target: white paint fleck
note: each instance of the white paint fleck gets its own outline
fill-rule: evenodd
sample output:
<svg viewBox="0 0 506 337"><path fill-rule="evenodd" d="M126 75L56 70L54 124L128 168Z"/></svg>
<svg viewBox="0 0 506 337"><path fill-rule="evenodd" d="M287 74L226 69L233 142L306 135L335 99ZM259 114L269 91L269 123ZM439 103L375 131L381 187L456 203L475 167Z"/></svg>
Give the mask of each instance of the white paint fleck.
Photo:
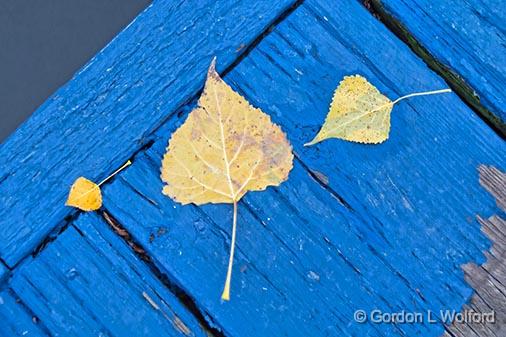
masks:
<svg viewBox="0 0 506 337"><path fill-rule="evenodd" d="M307 273L308 278L313 279L311 280L319 281L320 277L318 274L313 271L309 271L308 275Z"/></svg>
<svg viewBox="0 0 506 337"><path fill-rule="evenodd" d="M409 211L413 211L413 206L412 208L411 204L407 198L403 196L402 199L403 204L405 208L411 210Z"/></svg>

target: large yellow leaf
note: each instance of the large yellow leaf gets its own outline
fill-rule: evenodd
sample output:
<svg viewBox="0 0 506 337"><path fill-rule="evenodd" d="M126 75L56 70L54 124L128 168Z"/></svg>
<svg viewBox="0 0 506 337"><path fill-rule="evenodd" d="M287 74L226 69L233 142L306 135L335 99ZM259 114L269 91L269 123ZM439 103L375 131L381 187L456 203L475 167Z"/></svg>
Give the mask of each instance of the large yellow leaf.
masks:
<svg viewBox="0 0 506 337"><path fill-rule="evenodd" d="M209 69L204 90L195 109L191 112L183 125L173 133L163 160L161 170L161 178L167 184L163 189L163 193L183 204L193 203L198 205L208 203L234 203L234 210L230 262L222 299L229 300L229 287L233 256L237 210L237 202L249 191L258 191L270 186L277 186L287 178L292 166L293 157L291 147L285 135L279 127L271 122L270 117L258 109L253 107L241 96L230 88L220 77L215 69L214 60Z"/></svg>
<svg viewBox="0 0 506 337"><path fill-rule="evenodd" d="M360 75L353 75L351 76L345 76L339 85L334 94L330 109L322 128L313 140L305 145L312 145L329 138L339 138L345 140L362 143L373 144L380 143L388 139L390 127L390 114L394 105L401 100L409 97L427 95L452 91L447 89L409 94L392 101L388 98L379 92L380 91Z"/></svg>

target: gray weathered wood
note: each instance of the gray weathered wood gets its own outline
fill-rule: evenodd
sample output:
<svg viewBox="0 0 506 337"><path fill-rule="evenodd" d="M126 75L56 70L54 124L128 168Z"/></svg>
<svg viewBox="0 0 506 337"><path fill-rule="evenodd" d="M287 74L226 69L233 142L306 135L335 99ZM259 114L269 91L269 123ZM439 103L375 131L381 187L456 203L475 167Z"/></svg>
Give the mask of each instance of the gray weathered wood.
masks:
<svg viewBox="0 0 506 337"><path fill-rule="evenodd" d="M502 337L506 335L506 221L496 214L488 219L477 217L482 226L482 231L489 237L493 244L490 251L484 253L487 259L486 263L480 266L470 263L463 266L466 280L476 291L469 304L464 306L463 311L473 311L481 313L495 312L495 323L453 323L444 334L445 337ZM481 165L480 170L480 184L496 198L498 205L506 211L506 174L494 167Z"/></svg>
<svg viewBox="0 0 506 337"><path fill-rule="evenodd" d="M502 210L506 210L506 174L495 167L489 166L481 165L479 169L480 173L480 184L490 193L496 198L497 204Z"/></svg>

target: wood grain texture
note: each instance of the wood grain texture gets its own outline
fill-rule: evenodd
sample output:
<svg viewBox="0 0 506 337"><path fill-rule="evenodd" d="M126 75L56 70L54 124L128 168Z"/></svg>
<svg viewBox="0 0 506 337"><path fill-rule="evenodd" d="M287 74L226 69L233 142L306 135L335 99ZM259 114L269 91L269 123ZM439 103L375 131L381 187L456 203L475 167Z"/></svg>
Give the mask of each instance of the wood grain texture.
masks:
<svg viewBox="0 0 506 337"><path fill-rule="evenodd" d="M47 330L21 301L12 290L2 290L0 293L0 337L26 336L50 336Z"/></svg>
<svg viewBox="0 0 506 337"><path fill-rule="evenodd" d="M465 284L458 266L470 260L483 261L482 251L488 247L488 243L474 218L475 214L492 214L495 209L494 202L477 183L477 168L480 163L493 163L500 167L505 166L506 144L454 95L414 99L396 107L392 113L392 130L388 141L378 146L364 146L331 139L315 147L302 147L317 131L326 114L333 90L343 75L358 73L364 75L384 93L393 98L411 92L441 88L446 85L401 43L352 2L326 3L322 1L308 1L248 56L227 78L255 105L272 114L273 120L281 125L289 136L295 151L308 168L319 171L329 179L328 188L337 193L356 211L376 225L371 230L388 239L388 246L377 248L414 287L437 289L439 298L450 308L462 305L461 299L452 292L457 289L465 298L471 291ZM422 264L431 268L415 278L411 273ZM411 256L413 260L404 261L399 255ZM367 234L371 229L363 230Z"/></svg>
<svg viewBox="0 0 506 337"><path fill-rule="evenodd" d="M190 314L173 294L157 279L153 275L148 268L121 239L108 228L104 221L94 214L84 214L44 249L38 256L25 261L16 270L8 285L33 313L51 336L206 336L196 319ZM19 325L23 318L8 312L8 321ZM15 310L14 304L8 303L7 310Z"/></svg>
<svg viewBox="0 0 506 337"><path fill-rule="evenodd" d="M479 178L480 183L495 199L498 207L504 211L506 211L506 173L495 167L491 165L480 165L479 170L480 173Z"/></svg>
<svg viewBox="0 0 506 337"><path fill-rule="evenodd" d="M264 336L273 334L298 336L437 336L443 333L443 324L361 324L352 320L355 310L381 309L385 312L460 309L473 293L459 266L469 262L482 263L489 242L474 219L476 214L491 214L497 209L491 197L477 185L477 166L483 162L505 168L506 144L454 95L420 98L402 103L393 110L390 140L375 147L330 140L313 147L302 147L318 130L328 110L332 92L344 75L361 73L392 99L410 92L443 88L445 84L356 1L306 0L225 77L226 81L280 125L291 140L297 159L289 180L278 188L247 195L239 205L237 259L230 304L218 301L226 270L232 209L230 205L180 206L161 194L162 184L159 175L161 157L171 133L182 123L193 104L178 108L200 89L208 60L218 44L223 65L232 63L239 38L252 38L257 22L268 23L279 11L266 2L233 4L224 2L202 5L202 11L185 2L172 11L150 8L85 69L0 149L3 159L0 176L1 208L0 256L12 266L69 212L61 206L70 181L80 174L97 179L111 172L152 137L155 145L134 157L134 164L104 188L104 206L143 247L163 274L192 297L209 324L229 336ZM202 334L193 319L115 234L107 230L97 215L83 215L35 258L21 262L8 284L51 331L77 331L121 335L127 332L152 334L178 331L142 294L144 290L161 308L172 307L194 334ZM214 19L228 13L218 25L202 26L210 15ZM260 20L253 14L263 8L267 14ZM193 20L189 12L204 13ZM170 6L161 0L152 6ZM195 31L207 34L195 38Z"/></svg>
<svg viewBox="0 0 506 337"><path fill-rule="evenodd" d="M467 282L473 287L475 292L472 297L470 302L463 307L463 312L469 311L485 314L494 313L495 322L455 322L448 327L444 337L500 337L506 335L506 283L506 221L497 214L487 219L478 217L483 231L492 242L491 250L485 252L486 262L479 266L471 262L463 266ZM506 174L495 167L482 165L480 169L480 183L496 200L502 211L506 211L505 195L506 187Z"/></svg>
<svg viewBox="0 0 506 337"><path fill-rule="evenodd" d="M505 27L506 15L502 7L498 2L491 0L452 1L444 0L433 1L427 0L372 0L372 4L379 17L395 30L418 52L422 55L459 90L480 113L484 114L502 133L506 135L506 96L505 92L506 74L506 42Z"/></svg>
<svg viewBox="0 0 506 337"><path fill-rule="evenodd" d="M219 300L227 265L232 209L229 205L181 206L160 193L162 186L159 176L159 167L165 144L159 141L148 153L137 158L134 165L103 192L107 209L143 246L147 253L167 276L182 287L211 318L210 323L216 326L227 336L264 336L274 331L281 335L296 336L351 336L365 334L396 335L427 331L423 326L407 327L364 325L352 321L356 308L389 310L393 306L419 309L427 306L411 286L374 247L369 246L357 228L372 225L365 223L313 179L300 163L296 163L289 180L278 188L269 188L265 192L249 193L239 204L237 255L230 302L223 303ZM379 245L387 245L386 240L371 231L369 239ZM437 298L438 294L429 289L419 289L429 298ZM417 272L423 274L424 268Z"/></svg>
<svg viewBox="0 0 506 337"><path fill-rule="evenodd" d="M176 108L192 98L202 87L206 70L213 56L218 56L218 70L223 70L237 59L246 48L280 15L295 2L290 0L272 1L233 1L229 0L192 2L160 0L155 2L139 16L102 51L98 54L67 84L59 90L24 123L0 148L0 256L9 266L13 266L24 256L35 248L42 240L71 210L62 206L71 183L81 174L93 180L103 178L117 168L148 141L149 134L165 120Z"/></svg>
<svg viewBox="0 0 506 337"><path fill-rule="evenodd" d="M482 263L489 243L475 218L475 214L492 214L496 209L494 201L478 184L478 166L483 162L505 167L506 149L504 142L454 94L414 99L398 105L392 113L392 132L388 141L375 147L332 140L307 148L302 145L314 136L325 117L333 91L343 76L356 73L362 74L391 98L412 92L446 87L444 82L355 1L330 2L310 0L304 2L224 78L254 105L269 113L288 135L298 159L288 181L278 188L246 196L239 206L236 271L230 304L218 302L226 267L232 208L228 205L180 206L162 195L159 169L163 152L171 133L183 122L191 104L171 118L157 133L157 142L104 191L104 205L144 247L162 271L185 289L226 335L257 336L273 331L292 336L440 336L444 330L443 324L360 324L353 321L354 310L380 308L386 312L460 309L472 294L472 288L466 283L460 265L469 262Z"/></svg>
<svg viewBox="0 0 506 337"><path fill-rule="evenodd" d="M506 335L506 291L506 221L496 215L487 219L479 218L483 230L493 243L492 249L485 253L487 260L484 264L479 266L473 263L467 264L463 266L467 282L473 287L475 292L471 299L471 301L464 306L462 311L474 312L486 314L493 312L495 321L494 323L486 322L455 322L448 327L444 335L446 337L501 337Z"/></svg>

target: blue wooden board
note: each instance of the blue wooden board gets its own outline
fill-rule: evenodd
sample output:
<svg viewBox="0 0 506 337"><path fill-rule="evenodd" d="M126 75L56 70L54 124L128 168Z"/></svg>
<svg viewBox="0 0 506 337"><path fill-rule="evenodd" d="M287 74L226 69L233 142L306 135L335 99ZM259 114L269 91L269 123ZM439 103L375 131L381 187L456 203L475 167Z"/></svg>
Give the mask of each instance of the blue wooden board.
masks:
<svg viewBox="0 0 506 337"><path fill-rule="evenodd" d="M202 86L206 70L213 56L218 56L220 71L231 65L264 30L293 4L293 0L267 1L254 1L210 0L195 2L160 0L155 2L96 56L67 84L59 90L24 123L0 148L0 258L12 267L37 246L50 231L70 213L70 208L60 207L64 202L70 185L80 174L95 180L103 179L147 143L150 133L158 126L179 106L193 97Z"/></svg>
<svg viewBox="0 0 506 337"><path fill-rule="evenodd" d="M264 336L273 330L290 336L316 336L391 335L427 333L427 328L423 326L364 325L352 321L356 309L372 310L377 307L389 312L392 308L421 310L429 305L420 299L412 285L407 283L399 273L376 249L390 243L373 232L366 234L374 245L369 245L358 228L362 226L372 226L356 216L320 185L297 162L290 178L282 187L248 195L239 206L239 230L231 299L229 303L222 303L219 299L226 271L231 217L231 205L210 205L199 208L192 206L180 206L160 193L162 185L159 179L158 164L161 159L164 144L158 142L154 148L137 160L121 178L105 189L105 202L109 211L138 239L164 272L183 287L211 317L215 325L228 336ZM433 309L445 305L439 298L441 294L435 289L422 284L420 291L430 300ZM465 285L460 284L446 296L463 299L469 292L460 293ZM430 272L422 266L419 271L412 271L416 278ZM304 205L303 209L294 208Z"/></svg>
<svg viewBox="0 0 506 337"><path fill-rule="evenodd" d="M82 216L44 249L38 256L25 261L16 270L8 285L40 321L38 325L43 326L50 335L57 336L206 336L196 319L190 314L173 294L154 276L146 265L136 257L133 251L95 214ZM0 314L5 312L7 327L13 326L17 329L28 329L32 321L13 313L19 306L11 301L0 307Z"/></svg>
<svg viewBox="0 0 506 337"><path fill-rule="evenodd" d="M465 282L460 266L468 262L483 263L483 253L490 245L475 219L476 214L488 216L497 210L493 199L478 186L478 164L493 165L505 170L506 147L503 141L454 94L413 99L397 105L392 112L392 132L387 143L369 146L330 140L309 148L302 145L314 137L325 117L334 89L344 75L361 73L392 99L411 92L443 88L446 84L356 1L307 0L284 19L242 60L239 55L278 17L294 2L243 2L223 1L198 3L157 1L43 106L0 149L0 258L13 268L0 295L9 297L1 311L13 332L33 330L35 334L179 335L183 332L174 315L197 336L204 334L197 321L158 278L167 279L192 297L207 324L231 336L287 335L292 336L439 336L443 331L442 324L363 324L353 321L354 310L413 311L460 309L473 292ZM219 302L228 259L232 207L228 205L181 206L161 194L159 170L162 155L171 133L184 122L202 85L206 68L213 54L218 54L219 71L233 64L224 79L255 105L263 109L288 135L297 158L289 180L279 187L247 195L239 204L238 241L230 303ZM70 210L62 206L70 183L81 174L98 181L133 156L133 165L104 187L104 207L141 243L162 275L155 275L96 214L82 215L33 258L24 259L54 227L65 224ZM41 320L34 327L33 316Z"/></svg>
<svg viewBox="0 0 506 337"><path fill-rule="evenodd" d="M505 143L454 94L414 99L393 108L391 138L382 145L370 146L332 140L307 148L302 145L314 136L325 117L333 91L343 76L355 73L362 74L391 98L417 91L443 88L446 84L355 1L332 2L310 0L301 5L224 78L253 104L268 113L287 133L298 159L289 180L280 187L248 195L239 205L238 250L230 303L219 303L219 298L226 268L231 217L231 205L180 206L162 195L159 174L161 157L170 134L183 122L191 104L159 129L157 142L147 153L136 157L133 165L105 190L105 207L140 241L162 270L182 286L211 317L220 329L231 335L263 335L273 330L292 336L325 335L439 336L443 331L442 324L391 325L359 324L353 321L354 310L380 308L390 312L397 310L416 311L458 309L471 297L472 289L465 283L460 266L468 262L483 263L482 251L490 246L475 219L476 214L488 215L496 211L495 202L478 184L478 164L489 163L504 168L506 151Z"/></svg>
<svg viewBox="0 0 506 337"><path fill-rule="evenodd" d="M506 121L506 33L506 11L504 11L504 1L482 0L459 1L443 0L434 1L428 0L378 0L385 11L408 30L411 35L439 62L463 79L475 92L483 106L498 117L504 128Z"/></svg>
<svg viewBox="0 0 506 337"><path fill-rule="evenodd" d="M8 269L0 260L0 284L2 283L3 279L7 276L8 270Z"/></svg>
<svg viewBox="0 0 506 337"><path fill-rule="evenodd" d="M12 290L4 290L0 292L0 337L26 336L49 336L48 331L26 307Z"/></svg>

